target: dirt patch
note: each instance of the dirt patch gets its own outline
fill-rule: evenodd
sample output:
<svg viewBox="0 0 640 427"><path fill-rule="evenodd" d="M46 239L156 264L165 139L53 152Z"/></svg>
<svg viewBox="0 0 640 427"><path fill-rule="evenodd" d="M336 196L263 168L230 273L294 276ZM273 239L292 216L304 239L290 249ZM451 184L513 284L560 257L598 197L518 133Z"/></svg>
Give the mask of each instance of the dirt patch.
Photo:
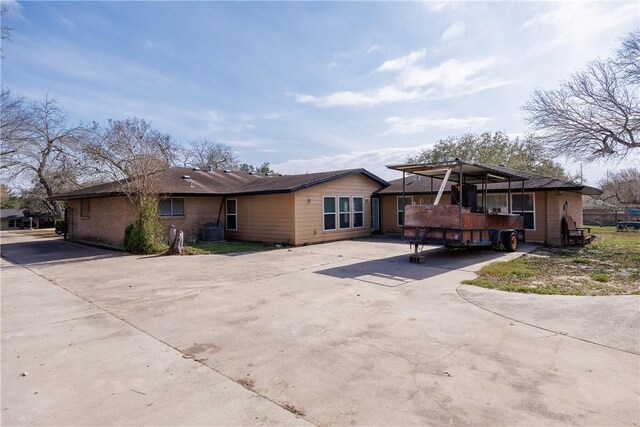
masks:
<svg viewBox="0 0 640 427"><path fill-rule="evenodd" d="M255 387L255 380L254 380L251 378L241 378L237 380L238 383L244 387L251 390Z"/></svg>
<svg viewBox="0 0 640 427"><path fill-rule="evenodd" d="M296 408L295 406L288 402L284 402L283 404L282 402L282 407L288 411L298 416L304 416L306 412L302 409Z"/></svg>

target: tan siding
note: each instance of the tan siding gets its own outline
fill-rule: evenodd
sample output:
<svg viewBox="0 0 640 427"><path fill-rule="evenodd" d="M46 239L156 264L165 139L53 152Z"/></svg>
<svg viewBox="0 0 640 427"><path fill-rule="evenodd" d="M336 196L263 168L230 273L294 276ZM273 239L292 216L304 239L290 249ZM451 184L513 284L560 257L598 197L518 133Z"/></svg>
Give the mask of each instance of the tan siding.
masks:
<svg viewBox="0 0 640 427"><path fill-rule="evenodd" d="M378 183L361 174L343 178L323 184L317 185L295 193L296 229L295 243L299 245L307 243L315 243L367 236L371 235L371 195L381 187ZM364 200L363 208L364 212L363 227L339 230L323 231L323 196L362 196Z"/></svg>
<svg viewBox="0 0 640 427"><path fill-rule="evenodd" d="M122 248L125 228L135 220L135 210L129 200L125 197L107 197L103 198L94 198L90 199L90 214L88 218L80 218L80 200L73 200L69 201L70 214L70 225L69 236L70 240L85 243L98 244L118 248Z"/></svg>
<svg viewBox="0 0 640 427"><path fill-rule="evenodd" d="M292 193L280 194L231 197L237 199L237 231L225 230L226 238L231 239L266 242L276 243L295 244L294 231L295 227L294 206L294 195ZM223 211L223 221L226 221L226 206Z"/></svg>
<svg viewBox="0 0 640 427"><path fill-rule="evenodd" d="M185 243L194 242L200 239L202 227L209 223L216 223L218 219L218 215L222 199L221 197L199 196L201 197L188 196L184 197L184 216L165 217L161 216L160 221L166 236L168 236L168 230L173 223L178 230L182 230L184 234ZM224 209L220 216L220 221L224 222Z"/></svg>

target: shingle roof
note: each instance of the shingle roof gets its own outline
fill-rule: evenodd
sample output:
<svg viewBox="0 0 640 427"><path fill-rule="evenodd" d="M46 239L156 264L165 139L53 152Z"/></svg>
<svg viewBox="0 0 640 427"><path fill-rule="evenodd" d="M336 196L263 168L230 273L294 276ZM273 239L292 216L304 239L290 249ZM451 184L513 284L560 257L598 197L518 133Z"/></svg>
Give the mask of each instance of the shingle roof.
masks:
<svg viewBox="0 0 640 427"><path fill-rule="evenodd" d="M353 169L296 175L279 175L251 174L243 172L227 172L216 170L211 172L177 167L163 172L161 194L182 195L243 195L291 192L351 175L362 174L377 182L382 186L387 186L387 182L363 169ZM99 197L121 194L118 182L112 182L56 195L51 199L58 200L64 200L80 198ZM190 179L182 178L187 175Z"/></svg>
<svg viewBox="0 0 640 427"><path fill-rule="evenodd" d="M583 194L602 194L600 189L555 178L532 173L519 171L519 173L526 176L529 180L523 181L511 182L511 188L513 192L522 189L522 182L526 191L550 191L561 190L581 192ZM428 177L413 175L407 177L405 188L405 194L414 194L431 193L431 179ZM389 182L389 187L378 191L377 194L394 194L398 195L402 194L402 178L400 178ZM506 181L498 183L488 183L487 190L491 192L501 192L507 190L509 185ZM433 192L437 192L443 180L433 178ZM453 181L445 187L445 192L450 192L450 184L456 183Z"/></svg>
<svg viewBox="0 0 640 427"><path fill-rule="evenodd" d="M0 217L3 218L9 218L13 217L18 218L23 218L24 216L24 210L22 209L16 209L10 208L4 209L0 209Z"/></svg>

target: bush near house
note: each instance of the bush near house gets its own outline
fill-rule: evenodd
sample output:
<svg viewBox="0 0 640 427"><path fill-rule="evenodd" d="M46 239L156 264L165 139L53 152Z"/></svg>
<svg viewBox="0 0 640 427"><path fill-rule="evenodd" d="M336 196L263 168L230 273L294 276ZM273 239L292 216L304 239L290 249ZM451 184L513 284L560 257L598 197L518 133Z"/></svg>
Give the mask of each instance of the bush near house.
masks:
<svg viewBox="0 0 640 427"><path fill-rule="evenodd" d="M640 295L640 233L616 233L615 227L596 227L593 231L598 237L592 244L584 247L556 248L542 248L529 255L507 262L497 262L482 268L477 278L463 283L499 290L529 293L569 295L620 295L629 294Z"/></svg>

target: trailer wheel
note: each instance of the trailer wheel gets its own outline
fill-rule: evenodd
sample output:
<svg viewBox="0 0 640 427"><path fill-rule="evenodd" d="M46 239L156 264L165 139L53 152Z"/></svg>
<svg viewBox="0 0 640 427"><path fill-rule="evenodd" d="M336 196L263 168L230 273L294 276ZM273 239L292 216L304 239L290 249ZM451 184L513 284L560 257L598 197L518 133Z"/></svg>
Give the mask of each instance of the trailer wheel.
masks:
<svg viewBox="0 0 640 427"><path fill-rule="evenodd" d="M503 240L503 244L504 250L508 252L512 252L516 251L519 243L518 237L516 232L511 232L509 233L505 233Z"/></svg>

